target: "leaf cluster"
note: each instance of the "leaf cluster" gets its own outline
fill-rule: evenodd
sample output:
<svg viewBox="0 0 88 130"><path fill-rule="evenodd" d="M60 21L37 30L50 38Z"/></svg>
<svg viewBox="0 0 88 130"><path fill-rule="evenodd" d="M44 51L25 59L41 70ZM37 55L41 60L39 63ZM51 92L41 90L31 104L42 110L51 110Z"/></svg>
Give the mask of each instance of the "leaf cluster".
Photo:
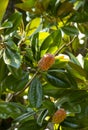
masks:
<svg viewBox="0 0 88 130"><path fill-rule="evenodd" d="M88 128L88 104L87 106L88 98L88 48L88 17L87 0L84 1L80 0L29 0L18 0L14 7L15 10L12 15L5 19L6 11L10 1L0 0L2 8L0 8L0 129L4 129L13 130L16 128L19 130L43 130L47 129L52 130L58 129L63 130L72 130L76 129L87 130ZM46 71L39 70L38 65L39 60L47 53L55 55L55 63ZM66 112L66 119L58 125L52 123L52 117L56 111L56 109L64 108ZM23 16L25 11L25 17Z"/></svg>

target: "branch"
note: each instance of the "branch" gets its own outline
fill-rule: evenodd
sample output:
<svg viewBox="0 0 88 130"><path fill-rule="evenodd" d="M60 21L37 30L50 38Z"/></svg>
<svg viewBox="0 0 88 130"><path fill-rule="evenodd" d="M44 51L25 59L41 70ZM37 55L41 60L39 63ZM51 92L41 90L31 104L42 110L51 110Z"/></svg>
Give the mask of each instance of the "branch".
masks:
<svg viewBox="0 0 88 130"><path fill-rule="evenodd" d="M19 95L25 91L29 86L38 73L39 71L39 69L38 69L31 79L31 81L30 79L22 90L10 95L6 100L7 102L11 101L12 98Z"/></svg>
<svg viewBox="0 0 88 130"><path fill-rule="evenodd" d="M67 44L63 44L55 53L54 55L56 56L64 47L68 47L71 43L72 45L73 40L74 41L76 37L75 35L72 40L68 43Z"/></svg>

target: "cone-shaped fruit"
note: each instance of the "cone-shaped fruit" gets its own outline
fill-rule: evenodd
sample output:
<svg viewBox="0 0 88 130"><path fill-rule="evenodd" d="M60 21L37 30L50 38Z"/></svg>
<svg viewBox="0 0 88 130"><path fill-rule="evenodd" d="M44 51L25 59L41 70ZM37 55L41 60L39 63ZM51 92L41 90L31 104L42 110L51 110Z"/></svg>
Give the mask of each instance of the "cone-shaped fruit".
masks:
<svg viewBox="0 0 88 130"><path fill-rule="evenodd" d="M66 117L66 111L65 110L61 108L62 109L57 110L54 114L52 118L52 122L56 124L58 124L62 122L62 120L63 122Z"/></svg>
<svg viewBox="0 0 88 130"><path fill-rule="evenodd" d="M54 55L48 53L46 54L42 57L38 63L38 65L39 69L43 71L47 71L54 63L55 62L55 58Z"/></svg>

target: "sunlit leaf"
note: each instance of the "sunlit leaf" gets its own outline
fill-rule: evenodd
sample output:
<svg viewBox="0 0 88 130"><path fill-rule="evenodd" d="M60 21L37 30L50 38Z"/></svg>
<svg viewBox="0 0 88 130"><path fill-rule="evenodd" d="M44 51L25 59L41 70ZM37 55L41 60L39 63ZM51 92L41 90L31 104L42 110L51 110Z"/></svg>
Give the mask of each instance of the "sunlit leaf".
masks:
<svg viewBox="0 0 88 130"><path fill-rule="evenodd" d="M8 48L7 47L4 51L3 56L4 61L6 64L16 68L19 68L21 64L21 59L19 53L11 50Z"/></svg>
<svg viewBox="0 0 88 130"><path fill-rule="evenodd" d="M26 11L30 11L30 9L34 6L35 2L35 0L29 0L31 1L27 0L24 0L23 3L19 3L15 5L16 7Z"/></svg>
<svg viewBox="0 0 88 130"><path fill-rule="evenodd" d="M0 22L1 22L5 13L6 9L8 5L9 0L2 0L4 1L0 0L0 7L1 5L0 12Z"/></svg>
<svg viewBox="0 0 88 130"><path fill-rule="evenodd" d="M41 18L36 18L34 19L27 24L26 29L26 34L29 38L32 34L34 34L40 31L42 27L41 20Z"/></svg>
<svg viewBox="0 0 88 130"><path fill-rule="evenodd" d="M59 46L61 42L61 36L62 38L61 31L59 30L57 30L53 32L47 37L46 38L43 42L40 48L41 52L42 55L47 52L51 52L52 53L53 52L54 53L57 49Z"/></svg>

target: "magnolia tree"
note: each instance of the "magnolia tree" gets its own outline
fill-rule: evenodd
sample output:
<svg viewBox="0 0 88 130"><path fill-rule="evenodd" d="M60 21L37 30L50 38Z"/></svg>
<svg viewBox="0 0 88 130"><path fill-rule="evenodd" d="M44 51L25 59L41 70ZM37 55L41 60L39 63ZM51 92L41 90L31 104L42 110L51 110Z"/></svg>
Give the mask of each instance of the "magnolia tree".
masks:
<svg viewBox="0 0 88 130"><path fill-rule="evenodd" d="M87 50L88 44L88 1L86 0L14 0L0 0L0 58L0 130L75 130L88 130L88 48Z"/></svg>

